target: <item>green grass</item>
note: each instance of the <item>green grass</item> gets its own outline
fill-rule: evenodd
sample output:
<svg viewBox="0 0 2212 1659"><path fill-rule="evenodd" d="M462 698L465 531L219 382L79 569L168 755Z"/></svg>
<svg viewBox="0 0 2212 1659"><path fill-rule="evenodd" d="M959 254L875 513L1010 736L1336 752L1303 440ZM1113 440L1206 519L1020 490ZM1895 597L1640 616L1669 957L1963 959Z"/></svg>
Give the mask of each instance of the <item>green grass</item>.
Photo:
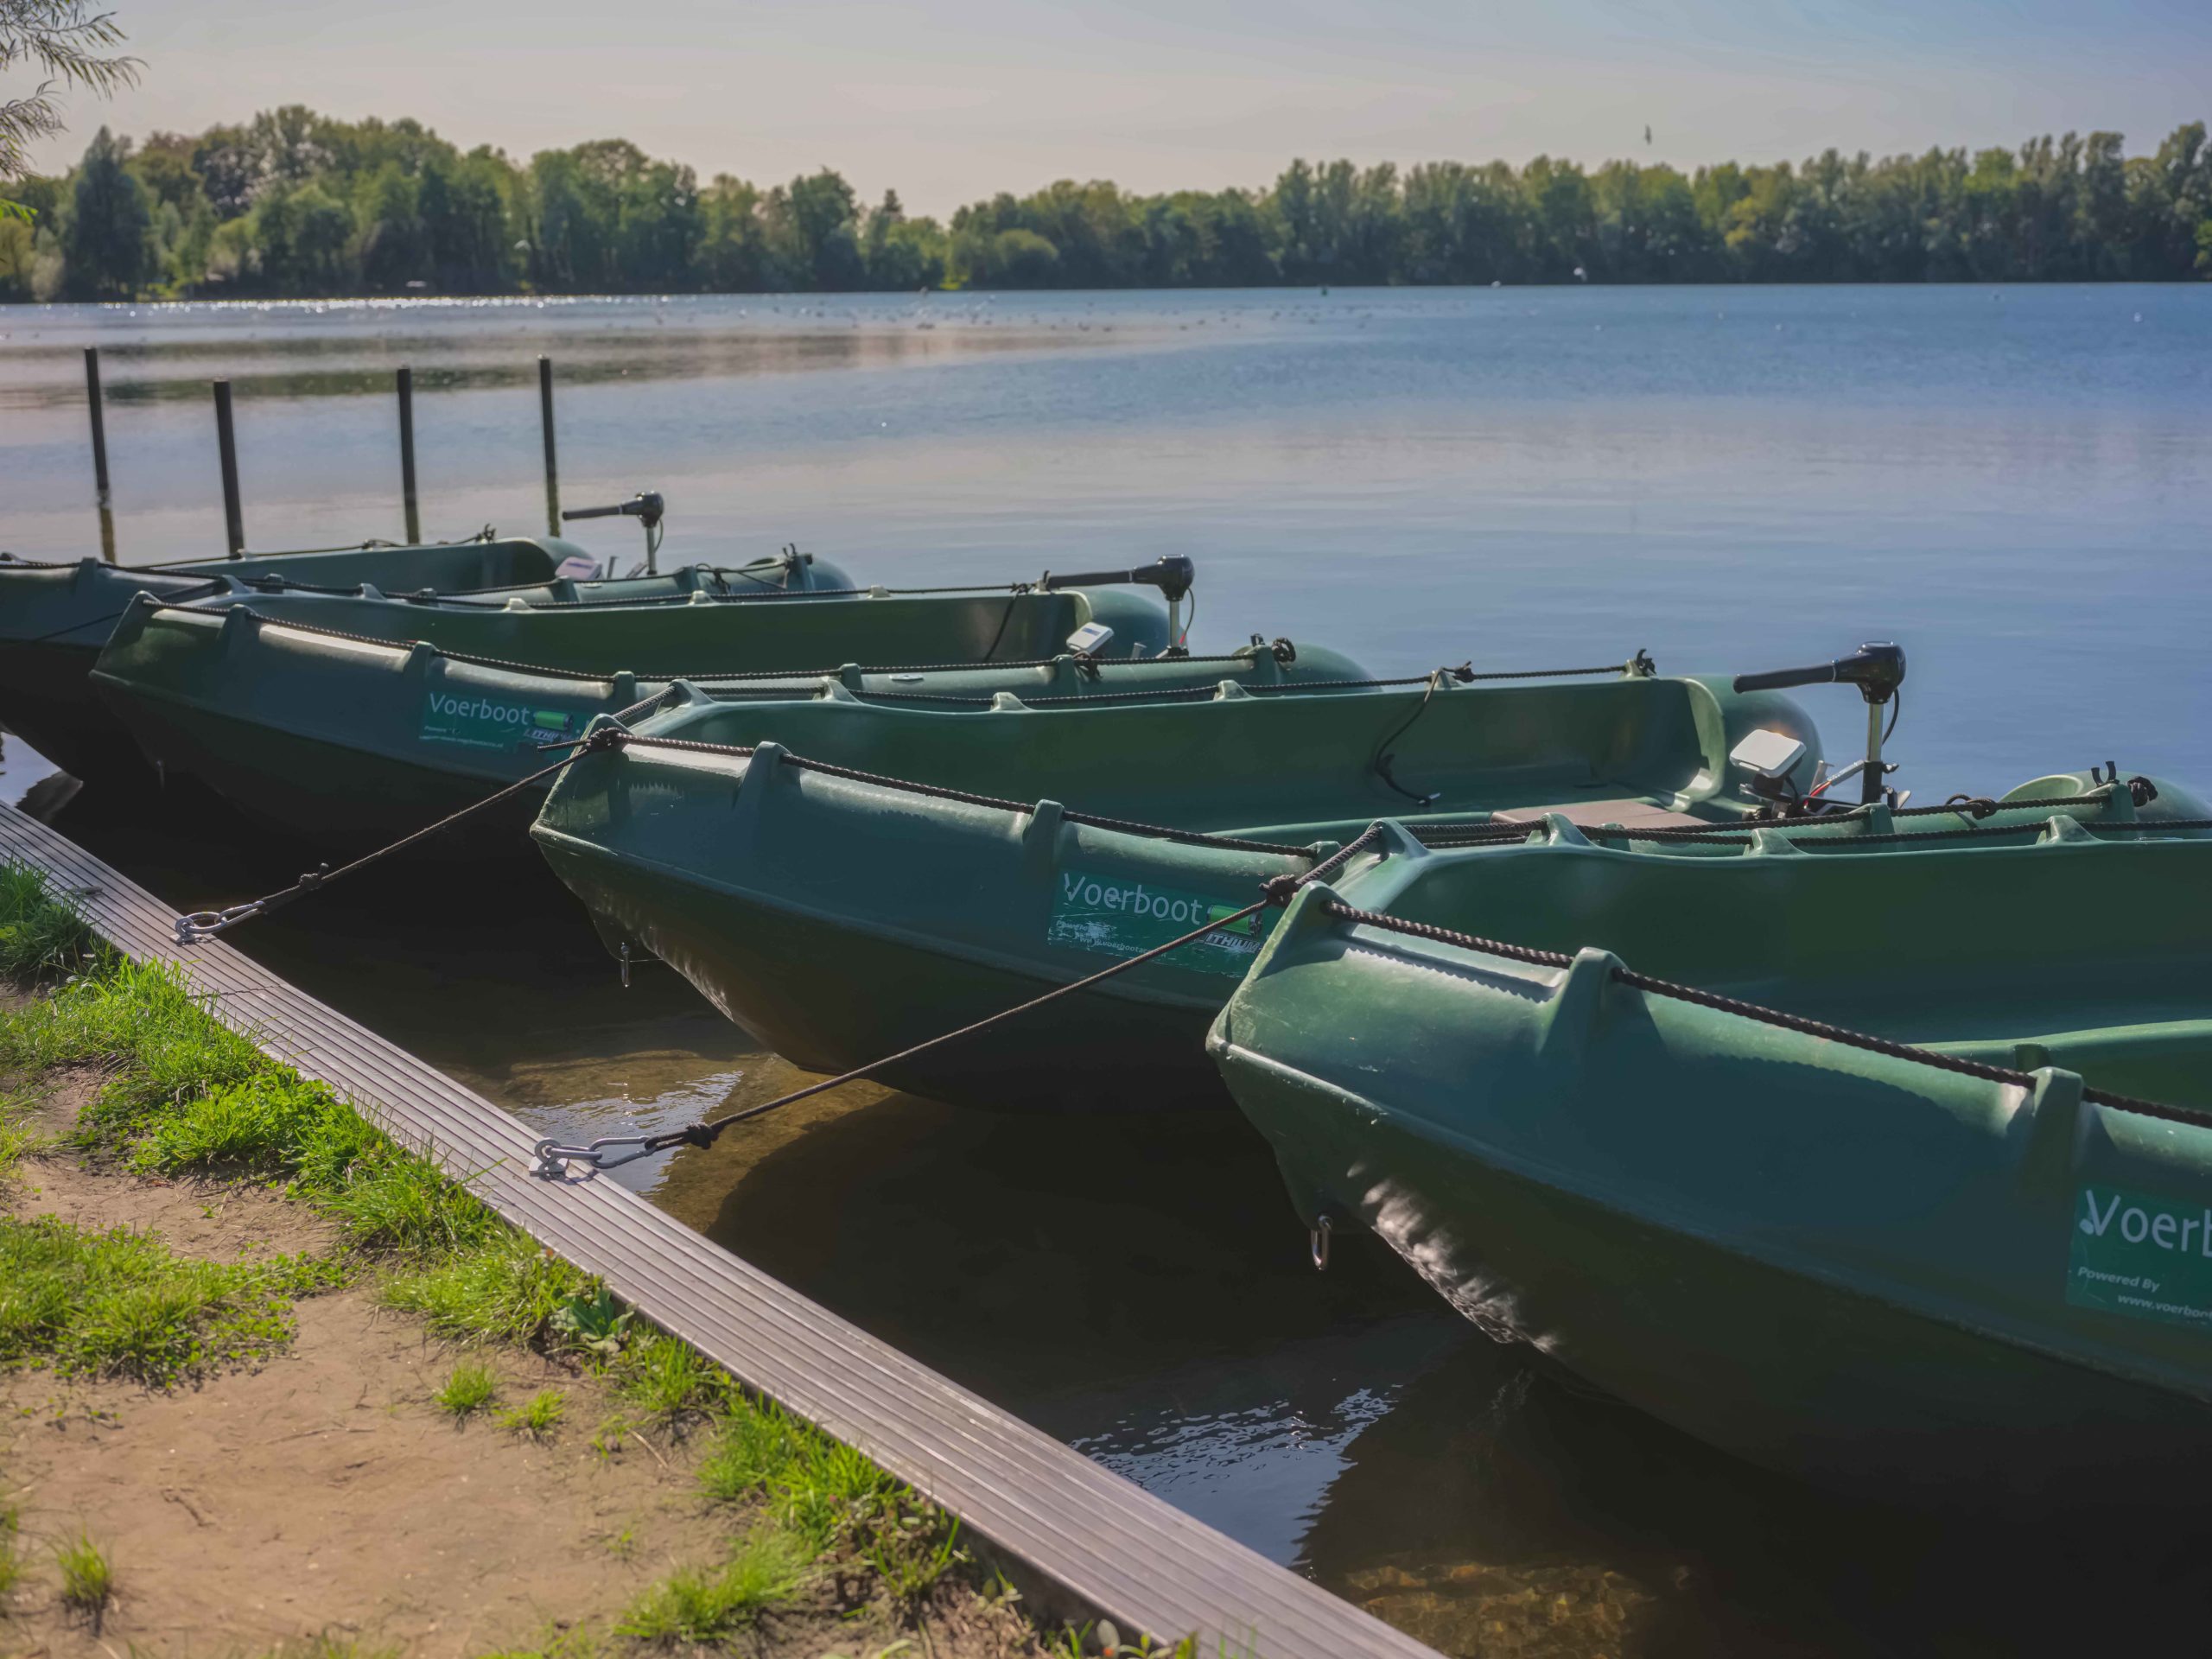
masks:
<svg viewBox="0 0 2212 1659"><path fill-rule="evenodd" d="M75 1538L56 1548L55 1557L61 1576L60 1599L65 1606L91 1622L96 1630L114 1593L114 1574L111 1564L87 1534L80 1531Z"/></svg>
<svg viewBox="0 0 2212 1659"><path fill-rule="evenodd" d="M359 1637L334 1636L326 1631L296 1643L288 1643L270 1650L265 1659L403 1659L404 1649L397 1646L376 1644Z"/></svg>
<svg viewBox="0 0 2212 1659"><path fill-rule="evenodd" d="M586 1283L585 1276L557 1258L549 1256L526 1236L501 1225L498 1230L438 1264L395 1275L385 1284L384 1299L391 1306L423 1315L439 1335L459 1339L526 1342L537 1336Z"/></svg>
<svg viewBox="0 0 2212 1659"><path fill-rule="evenodd" d="M565 1395L560 1389L550 1389L538 1391L521 1406L499 1414L501 1426L539 1441L550 1437L564 1418L566 1408Z"/></svg>
<svg viewBox="0 0 2212 1659"><path fill-rule="evenodd" d="M670 1646L714 1644L754 1625L765 1611L791 1597L805 1581L807 1563L803 1551L789 1538L775 1531L759 1531L738 1543L728 1561L717 1567L682 1567L632 1602L615 1627L618 1635Z"/></svg>
<svg viewBox="0 0 2212 1659"><path fill-rule="evenodd" d="M26 1221L0 1217L0 1363L48 1363L60 1374L123 1377L161 1388L219 1364L241 1362L283 1344L292 1332L289 1298L327 1281L328 1266L286 1257L245 1265L197 1262L175 1257L155 1236L124 1229L90 1232L51 1216Z"/></svg>
<svg viewBox="0 0 2212 1659"><path fill-rule="evenodd" d="M772 1516L818 1551L852 1539L865 1541L920 1506L912 1492L855 1449L838 1441L769 1402L742 1399L719 1421L716 1445L700 1465L698 1478L710 1500L736 1505L763 1498Z"/></svg>
<svg viewBox="0 0 2212 1659"><path fill-rule="evenodd" d="M909 1614L918 1611L940 1581L969 1558L958 1546L959 1521L931 1506L917 1506L889 1524L874 1529L862 1541L861 1554L876 1571L878 1580L895 1607Z"/></svg>
<svg viewBox="0 0 2212 1659"><path fill-rule="evenodd" d="M11 1178L17 1173L23 1157L45 1143L48 1138L32 1128L30 1120L36 1108L35 1096L20 1090L0 1091L0 1181Z"/></svg>
<svg viewBox="0 0 2212 1659"><path fill-rule="evenodd" d="M445 1383L433 1393L434 1402L459 1420L466 1420L469 1415L489 1408L499 1395L499 1378L491 1366L480 1360L464 1360L455 1366Z"/></svg>
<svg viewBox="0 0 2212 1659"><path fill-rule="evenodd" d="M112 1073L80 1121L86 1145L127 1137L157 1115L272 1067L249 1042L214 1024L175 969L110 957L94 972L55 988L52 994L0 1016L0 1067L32 1074L68 1065L99 1065Z"/></svg>
<svg viewBox="0 0 2212 1659"><path fill-rule="evenodd" d="M358 1164L378 1151L379 1139L365 1122L324 1088L270 1071L259 1071L178 1103L144 1128L128 1154L130 1165L141 1172L295 1179L304 1177L309 1187L334 1188L343 1185Z"/></svg>
<svg viewBox="0 0 2212 1659"><path fill-rule="evenodd" d="M76 906L52 899L44 876L34 868L13 859L0 861L0 974L25 982L74 970L92 957L95 946L91 929Z"/></svg>
<svg viewBox="0 0 2212 1659"><path fill-rule="evenodd" d="M684 1342L652 1333L628 1346L610 1367L618 1391L626 1402L663 1425L679 1425L686 1420L707 1416L728 1402L730 1389L728 1376Z"/></svg>
<svg viewBox="0 0 2212 1659"><path fill-rule="evenodd" d="M563 1629L556 1626L543 1643L534 1647L505 1649L478 1656L476 1659L596 1659L607 1650L603 1638L592 1628L579 1625Z"/></svg>
<svg viewBox="0 0 2212 1659"><path fill-rule="evenodd" d="M19 1553L20 1512L13 1503L0 1505L0 1617L4 1617L13 1595L22 1584L26 1570Z"/></svg>

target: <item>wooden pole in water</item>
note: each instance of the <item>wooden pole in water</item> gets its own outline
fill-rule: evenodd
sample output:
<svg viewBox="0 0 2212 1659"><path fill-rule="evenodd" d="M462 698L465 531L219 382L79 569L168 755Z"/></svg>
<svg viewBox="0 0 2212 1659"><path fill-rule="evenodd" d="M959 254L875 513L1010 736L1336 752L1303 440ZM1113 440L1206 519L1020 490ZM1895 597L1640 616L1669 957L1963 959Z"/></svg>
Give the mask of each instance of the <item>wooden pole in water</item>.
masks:
<svg viewBox="0 0 2212 1659"><path fill-rule="evenodd" d="M215 380L213 385L218 433L220 470L225 504L228 557L242 557L245 543L234 435L231 385L227 380Z"/></svg>
<svg viewBox="0 0 2212 1659"><path fill-rule="evenodd" d="M85 366L96 487L96 504L100 523L103 560L112 564L115 558L111 484L105 434L103 396L98 347L84 347Z"/></svg>
<svg viewBox="0 0 2212 1659"><path fill-rule="evenodd" d="M98 347L89 346L83 348L98 503L102 508L111 505L111 485L105 433L103 397Z"/></svg>
<svg viewBox="0 0 2212 1659"><path fill-rule="evenodd" d="M550 357L541 353L537 359L549 534L557 536L562 532L559 506L552 371Z"/></svg>
<svg viewBox="0 0 2212 1659"><path fill-rule="evenodd" d="M402 365L397 372L400 451L406 541L410 544L421 543L415 454L411 367Z"/></svg>

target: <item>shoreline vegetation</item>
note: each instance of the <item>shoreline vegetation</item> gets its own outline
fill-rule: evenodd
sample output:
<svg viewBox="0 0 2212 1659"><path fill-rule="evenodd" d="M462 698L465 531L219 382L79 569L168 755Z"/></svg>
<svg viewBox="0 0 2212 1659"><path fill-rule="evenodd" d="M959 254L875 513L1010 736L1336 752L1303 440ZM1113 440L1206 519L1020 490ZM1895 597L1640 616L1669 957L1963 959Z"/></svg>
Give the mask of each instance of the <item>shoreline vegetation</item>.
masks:
<svg viewBox="0 0 2212 1659"><path fill-rule="evenodd" d="M185 1636L194 1649L372 1659L405 1650L594 1659L670 1650L955 1659L1072 1659L1118 1641L1106 1627L1039 1629L1002 1576L977 1563L954 1517L640 1319L353 1111L214 1020L177 972L115 954L26 866L0 863L0 1382L14 1427L0 1441L0 1631L61 1655ZM484 1584L479 1565L534 1548L537 1581ZM346 1460L319 1470L302 1442Z"/></svg>
<svg viewBox="0 0 2212 1659"><path fill-rule="evenodd" d="M770 188L654 158L625 140L608 138L518 161L487 145L464 153L415 119L340 121L294 105L193 136L156 131L137 143L102 128L69 174L11 183L29 217L0 216L0 301L874 291L1422 284L2174 281L2212 278L2212 155L2202 121L2181 125L2149 154L2128 156L2118 132L2036 137L2018 146L1883 157L1829 150L1801 164L1674 167L1614 160L1592 169L1542 156L1525 164L1294 162L1268 187L1138 195L1108 181L1060 181L1021 198L1005 193L958 209L948 224L906 213L894 190L870 206L830 168Z"/></svg>

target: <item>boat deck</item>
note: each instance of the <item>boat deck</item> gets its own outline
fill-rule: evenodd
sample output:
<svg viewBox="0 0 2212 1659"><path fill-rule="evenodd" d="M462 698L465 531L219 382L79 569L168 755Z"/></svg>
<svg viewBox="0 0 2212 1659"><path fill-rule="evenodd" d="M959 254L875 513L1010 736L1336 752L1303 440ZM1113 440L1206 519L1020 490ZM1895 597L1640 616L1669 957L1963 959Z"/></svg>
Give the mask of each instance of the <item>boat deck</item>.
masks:
<svg viewBox="0 0 2212 1659"><path fill-rule="evenodd" d="M1142 1631L1169 1643L1196 1632L1201 1656L1243 1652L1265 1659L1434 1659L1432 1650L1194 1519L845 1321L609 1180L549 1181L530 1173L537 1134L499 1107L217 941L180 948L174 940L175 909L35 819L0 804L0 856L31 864L75 896L98 932L137 958L180 962L210 998L213 1014L280 1060L339 1090L394 1138L425 1152L512 1222L760 1392L849 1444L963 1519L966 1527L1044 1580L1083 1612L1112 1618L1126 1638Z"/></svg>

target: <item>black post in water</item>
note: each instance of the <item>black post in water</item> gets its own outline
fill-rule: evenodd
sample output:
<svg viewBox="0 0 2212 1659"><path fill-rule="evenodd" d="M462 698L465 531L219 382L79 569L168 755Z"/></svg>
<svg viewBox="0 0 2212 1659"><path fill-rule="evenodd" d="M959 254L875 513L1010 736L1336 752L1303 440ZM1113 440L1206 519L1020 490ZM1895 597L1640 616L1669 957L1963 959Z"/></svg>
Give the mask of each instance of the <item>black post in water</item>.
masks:
<svg viewBox="0 0 2212 1659"><path fill-rule="evenodd" d="M111 505L111 486L105 434L103 398L98 347L89 346L84 349L85 365L98 502L102 509Z"/></svg>
<svg viewBox="0 0 2212 1659"><path fill-rule="evenodd" d="M105 438L104 406L98 347L85 347L85 364L96 485L96 504L100 531L102 561L111 564L116 562L115 541L110 478Z"/></svg>
<svg viewBox="0 0 2212 1659"><path fill-rule="evenodd" d="M215 380L213 385L218 432L221 480L225 500L228 556L235 559L243 556L245 542L234 435L231 385L227 380Z"/></svg>
<svg viewBox="0 0 2212 1659"><path fill-rule="evenodd" d="M543 353L537 358L549 534L558 536L561 532L556 444L552 373L550 358Z"/></svg>
<svg viewBox="0 0 2212 1659"><path fill-rule="evenodd" d="M419 522L414 441L411 366L400 366L397 372L400 448L406 542L418 545L422 540Z"/></svg>

